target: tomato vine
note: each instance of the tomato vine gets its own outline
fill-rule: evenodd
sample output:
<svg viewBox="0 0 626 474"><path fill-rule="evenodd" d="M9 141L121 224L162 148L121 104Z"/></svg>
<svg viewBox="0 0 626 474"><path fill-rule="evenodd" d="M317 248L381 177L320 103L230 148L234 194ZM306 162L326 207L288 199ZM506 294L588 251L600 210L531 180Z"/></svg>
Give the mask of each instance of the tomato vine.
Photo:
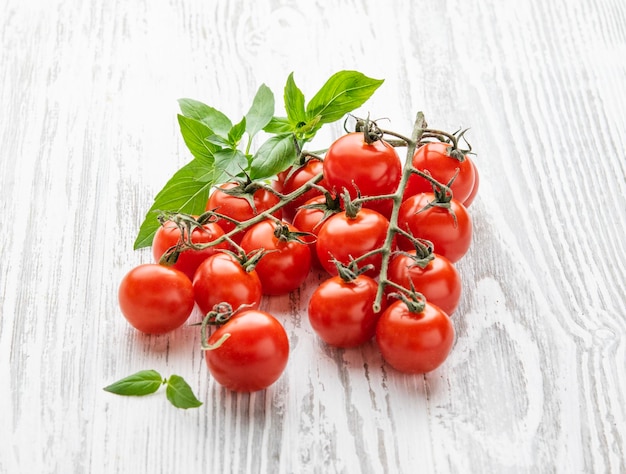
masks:
<svg viewBox="0 0 626 474"><path fill-rule="evenodd" d="M354 71L342 71L332 75L308 103L290 73L284 91L286 117L275 115L274 95L265 84L259 88L247 113L236 123L213 107L192 99L181 99L178 120L182 137L194 159L177 171L158 194L139 229L134 248L153 247L156 264L175 267L181 258L203 257L185 268L204 316L200 334L210 370L218 381L234 390L259 390L274 382L284 368L288 346L283 328L272 316L259 310L261 296L288 293L300 285L316 261L334 277L321 284L308 308L313 327L327 343L348 348L377 336L384 359L400 371L415 372L435 369L447 356L455 333L448 314L428 302L407 270L414 265L424 271L436 261L441 269L427 274L449 279L450 295L437 295L452 312L457 306L461 283L453 263L464 255L471 235L471 220L463 203L471 204L478 185L477 166L470 160L471 148L461 149L467 129L452 133L428 127L423 111L416 114L410 136L380 127L376 121L354 117L354 128L338 139L322 152L309 152L306 147L323 125L338 121L365 103L383 82ZM385 319L386 328L399 324L407 313L416 320L406 331L422 331L437 326L446 342L435 350L437 356L420 364L405 363L410 344L399 354L384 329L377 330L376 321ZM251 344L257 324L269 345L275 345L282 355L274 360L263 360L232 344ZM448 242L435 237L464 226L463 247L454 249L454 256L446 255ZM305 230L293 226L293 218L302 210L316 211L319 221ZM358 286L369 307L351 299L349 316L340 316L342 301ZM130 381L139 385L150 375L150 391L165 381L148 370ZM256 361L256 374L236 366L238 355ZM243 200L246 213L232 211L225 203L227 199ZM161 229L168 224L169 240L156 251L155 234L163 241ZM263 131L268 138L253 152L253 138ZM434 236L420 233L424 223L431 218ZM229 280L220 284L218 268L228 269ZM245 291L236 296L232 290L246 278ZM229 301L214 300L217 286L226 288L218 294ZM421 165L427 150L434 165ZM333 239L331 225L345 233ZM260 366L267 370L268 377L257 378ZM393 271L402 275L389 276L392 260L397 259ZM463 184L463 202L454 197ZM375 217L363 225L360 218L370 214ZM270 198L259 202L256 194L261 192ZM391 305L386 299L392 294L398 301ZM208 325L220 327L209 336ZM404 161L395 151L405 148ZM344 336L335 334L343 326L347 332ZM374 176L375 166L385 179ZM406 265L406 273L399 272L398 265ZM127 382L122 390L113 393L126 394Z"/></svg>

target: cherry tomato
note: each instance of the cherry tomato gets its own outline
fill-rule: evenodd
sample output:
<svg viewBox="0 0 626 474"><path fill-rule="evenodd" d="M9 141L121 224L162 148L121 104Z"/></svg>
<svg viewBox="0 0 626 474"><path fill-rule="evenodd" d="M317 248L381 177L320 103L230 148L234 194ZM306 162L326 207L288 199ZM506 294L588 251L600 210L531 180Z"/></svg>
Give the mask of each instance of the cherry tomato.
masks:
<svg viewBox="0 0 626 474"><path fill-rule="evenodd" d="M390 222L381 214L368 208L362 208L354 217L350 217L343 211L335 214L326 220L319 231L316 246L316 251L320 263L327 272L333 275L337 275L337 269L334 263L333 258L346 265L350 264L351 258L355 259L383 246L386 238ZM380 271L382 256L378 253L359 262L359 266L363 267L368 264L372 264L374 268L365 273L369 276L375 277Z"/></svg>
<svg viewBox="0 0 626 474"><path fill-rule="evenodd" d="M236 314L209 337L208 344L215 347L206 351L205 355L208 369L217 382L231 390L239 392L252 392L264 389L271 385L281 376L288 362L289 348L289 341L285 330L278 320L268 313L257 310L245 310Z"/></svg>
<svg viewBox="0 0 626 474"><path fill-rule="evenodd" d="M463 203L466 208L469 207L474 200L478 192L479 186L479 176L478 169L474 161L471 161L472 165L474 169L475 176L474 185L471 192L467 198L463 202Z"/></svg>
<svg viewBox="0 0 626 474"><path fill-rule="evenodd" d="M437 206L427 207L435 198L434 193L421 193L408 198L400 207L398 217L398 226L414 236L432 242L437 253L444 256L454 263L461 259L469 249L472 238L472 220L466 208L455 197L450 200L450 209ZM398 247L403 250L411 250L415 247L405 236L398 236L397 241Z"/></svg>
<svg viewBox="0 0 626 474"><path fill-rule="evenodd" d="M194 307L193 287L188 277L183 273L173 268L157 264L144 264L136 267L125 275L120 284L118 293L119 305L124 316L133 327L147 334L164 334L181 326L189 317Z"/></svg>
<svg viewBox="0 0 626 474"><path fill-rule="evenodd" d="M417 169L429 172L434 179L446 186L458 170L458 174L450 187L453 193L453 197L463 202L468 198L474 186L475 174L471 159L465 154L461 161L451 156L453 147L450 143L432 142L423 145L416 150L412 160L413 166ZM419 193L433 191L432 184L426 179L413 173L409 179L404 194L404 199Z"/></svg>
<svg viewBox="0 0 626 474"><path fill-rule="evenodd" d="M310 159L304 165L291 167L277 175L277 179L274 183L274 188L281 193L286 195L298 189L311 179L323 171L323 165L321 161L316 159ZM292 219L298 208L312 198L322 193L317 189L311 188L299 197L288 203L282 208L283 212L283 218L288 219ZM325 188L326 184L324 178L316 184Z"/></svg>
<svg viewBox="0 0 626 474"><path fill-rule="evenodd" d="M262 285L257 273L254 269L247 271L239 260L231 254L220 252L208 258L198 267L193 280L193 286L195 301L204 315L212 310L215 305L224 302L229 304L236 309L243 305L251 305L251 309L259 308L262 298Z"/></svg>
<svg viewBox="0 0 626 474"><path fill-rule="evenodd" d="M278 224L273 221L265 220L249 228L241 242L241 247L248 253L261 248L268 252L260 260L255 267L262 284L263 294L270 295L286 294L298 288L305 280L311 270L311 254L307 244L293 239L292 233L299 230L287 223Z"/></svg>
<svg viewBox="0 0 626 474"><path fill-rule="evenodd" d="M336 210L334 207L328 207L325 195L319 195L305 202L302 206L317 205L323 207L315 208L300 207L296 212L293 218L293 226L299 230L313 235L301 237L304 241L309 242L309 247L311 251L312 261L312 265L321 266L317 257L316 246L317 236L321 228L324 221L334 213L339 212L338 205Z"/></svg>
<svg viewBox="0 0 626 474"><path fill-rule="evenodd" d="M381 313L374 313L373 306L376 296L378 284L375 280L365 275L359 275L354 280L347 282L337 275L323 282L312 294L308 307L308 316L312 327L319 337L329 345L343 348L356 347L372 339L376 330L376 324Z"/></svg>
<svg viewBox="0 0 626 474"><path fill-rule="evenodd" d="M279 198L271 192L263 188L259 188L251 194L255 209L252 208L249 201L245 198L228 194L222 191L224 189L231 189L235 188L239 185L233 182L229 182L221 185L211 194L207 203L206 210L214 210L220 214L227 216L240 222L247 220L258 214L268 210L279 202ZM226 233L232 231L235 227L235 223L222 219L217 221ZM240 243L244 233L243 231L234 235L232 238L236 243ZM282 215L282 210L279 210L273 215L279 219Z"/></svg>
<svg viewBox="0 0 626 474"><path fill-rule="evenodd" d="M387 278L391 281L407 289L411 289L411 286L425 297L427 301L441 308L446 314L451 315L458 306L462 291L462 285L459 272L447 258L436 253L432 254L432 259L423 268L417 264L415 258L416 250L407 251L408 255L401 253L394 255L389 264ZM386 293L393 292L394 288L388 288Z"/></svg>
<svg viewBox="0 0 626 474"><path fill-rule="evenodd" d="M371 144L365 142L363 133L357 132L342 136L332 143L327 152L323 164L323 169L327 188L332 192L343 193L344 188L348 190L352 199L358 195L355 186L359 189L361 196L377 196L395 193L402 176L402 165L398 155L392 146L381 140L376 141ZM379 212L388 218L391 213L393 202L389 199L363 202L363 206Z"/></svg>
<svg viewBox="0 0 626 474"><path fill-rule="evenodd" d="M219 249L224 249L228 247L228 243L225 241L221 243L201 250L188 249L180 253L175 263L171 266L184 273L192 280L195 272L200 263L213 254ZM152 245L152 251L154 259L158 263L167 250L177 245L181 239L181 233L180 228L173 222L167 221L156 231ZM206 223L200 227L196 227L192 231L190 240L196 244L204 244L215 240L224 234L223 230L217 223Z"/></svg>
<svg viewBox="0 0 626 474"><path fill-rule="evenodd" d="M376 341L384 360L398 371L409 373L424 373L432 371L441 365L447 357L453 345L455 337L455 331L450 318L438 307L426 302L423 311L416 313L411 312L405 302L398 300L390 305L379 319L376 330Z"/></svg>

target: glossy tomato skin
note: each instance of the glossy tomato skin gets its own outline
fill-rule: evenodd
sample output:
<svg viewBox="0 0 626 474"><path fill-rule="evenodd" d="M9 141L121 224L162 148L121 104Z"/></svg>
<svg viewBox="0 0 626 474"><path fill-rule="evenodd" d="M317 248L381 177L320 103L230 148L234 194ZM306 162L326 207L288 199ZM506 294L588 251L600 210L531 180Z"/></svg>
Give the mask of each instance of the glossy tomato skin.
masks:
<svg viewBox="0 0 626 474"><path fill-rule="evenodd" d="M220 243L202 250L189 249L180 253L176 262L170 266L185 273L191 281L197 268L206 258L217 252L218 249L224 249L228 247L227 241ZM177 244L181 236L181 232L178 226L174 223L170 221L166 221L156 232L153 240L152 249L153 257L157 263L166 251ZM196 244L204 244L215 240L224 234L223 230L217 223L208 223L200 227L194 229L191 234L191 241Z"/></svg>
<svg viewBox="0 0 626 474"><path fill-rule="evenodd" d="M311 252L312 264L320 268L321 265L317 256L316 246L317 236L325 219L325 211L320 209L301 207L295 212L292 223L298 230L312 234L311 236L302 236L303 240L309 242L309 248ZM323 194L312 198L305 202L303 206L318 204L325 204L326 198Z"/></svg>
<svg viewBox="0 0 626 474"><path fill-rule="evenodd" d="M398 217L398 226L416 237L431 241L434 245L434 251L455 263L463 257L469 249L472 238L472 220L465 206L454 198L450 201L450 209L435 206L425 209L427 205L435 199L434 193L421 193L408 198L400 207ZM398 236L397 245L402 250L411 250L415 247L405 236Z"/></svg>
<svg viewBox="0 0 626 474"><path fill-rule="evenodd" d="M257 310L245 310L236 314L226 323L215 331L208 339L209 345L214 345L227 334L230 334L217 348L206 350L205 355L208 369L217 382L230 390L240 392L253 392L267 388L279 378L287 365L289 353L289 341L285 330L278 320L268 313Z"/></svg>
<svg viewBox="0 0 626 474"><path fill-rule="evenodd" d="M455 331L451 319L437 306L426 303L424 311L418 314L412 313L403 301L398 300L390 305L379 319L376 331L376 341L383 358L387 363L400 372L417 374L430 372L440 366L446 359L454 343Z"/></svg>
<svg viewBox="0 0 626 474"><path fill-rule="evenodd" d="M158 264L142 264L131 270L123 277L118 290L118 297L120 308L124 316L132 326L143 333L156 335L167 333L181 326L189 317L194 307L193 288L189 279L185 274L173 268Z"/></svg>
<svg viewBox="0 0 626 474"><path fill-rule="evenodd" d="M232 189L238 185L235 183L229 182L221 185L211 194L207 203L206 210L214 210L219 213L241 222L245 221L271 208L279 202L279 198L271 192L265 189L261 188L253 193L253 200L256 211L251 207L247 199L242 197L232 196L220 190L225 189ZM235 227L235 223L221 219L217 221L226 233L232 231ZM243 231L234 235L232 238L236 243L240 243L244 233ZM279 210L273 215L278 218L281 218L283 212Z"/></svg>
<svg viewBox="0 0 626 474"><path fill-rule="evenodd" d="M411 162L415 168L424 171L428 171L433 178L446 186L458 169L458 174L451 185L452 195L462 203L466 200L474 187L475 171L470 158L466 154L462 162L450 156L452 145L447 143L439 142L431 142L423 145L417 149ZM432 192L432 185L426 178L413 174L409 179L404 194L404 199L416 194L424 192Z"/></svg>
<svg viewBox="0 0 626 474"><path fill-rule="evenodd" d="M415 290L424 295L427 301L441 308L446 314L451 315L458 306L462 292L462 284L459 272L451 262L445 257L435 253L432 260L423 268L415 264L412 257L400 253L393 256L389 264L387 278L391 281L405 288L410 290L412 285ZM417 252L413 250L406 252L414 256ZM395 291L391 289L387 293Z"/></svg>
<svg viewBox="0 0 626 474"><path fill-rule="evenodd" d="M336 267L332 260L334 258L345 265L350 264L351 256L355 259L372 250L383 247L389 226L389 221L382 214L367 208L362 208L355 217L351 218L343 211L335 214L326 220L319 231L316 246L317 255L320 263L326 271L332 275L337 275ZM380 271L382 257L380 253L363 260L360 264L361 267L371 263L375 268L365 273L369 276L375 277Z"/></svg>
<svg viewBox="0 0 626 474"><path fill-rule="evenodd" d="M375 280L365 275L359 275L356 279L350 282L346 282L339 276L332 277L321 284L312 294L308 307L308 316L312 327L318 336L330 346L344 348L356 347L363 344L372 339L376 330L376 325L381 312L375 313L373 309L378 285Z"/></svg>
<svg viewBox="0 0 626 474"><path fill-rule="evenodd" d="M275 236L277 224L269 220L265 220L249 228L241 242L241 247L248 253L261 248L265 249L268 253L261 258L255 268L262 284L263 294L268 295L279 295L288 293L298 288L305 280L311 270L311 255L308 245L294 240L285 241ZM297 232L296 228L289 224L285 223L290 232Z"/></svg>
<svg viewBox="0 0 626 474"><path fill-rule="evenodd" d="M215 305L223 302L229 303L234 310L243 305L250 305L250 309L258 309L262 300L262 284L255 270L246 271L240 262L230 254L219 252L205 260L197 269L193 281L194 298L200 310L205 314L212 310Z"/></svg>
<svg viewBox="0 0 626 474"><path fill-rule="evenodd" d="M471 205L475 198L478 192L479 188L479 184L480 182L478 169L474 161L471 161L475 176L474 185L470 194L463 202L463 204L467 209Z"/></svg>
<svg viewBox="0 0 626 474"><path fill-rule="evenodd" d="M402 165L399 157L393 146L381 140L376 141L371 144L365 142L363 133L354 132L344 135L332 143L327 152L323 164L323 170L327 188L332 192L343 193L344 188L348 190L352 199L357 196L356 185L360 191L361 196L377 196L395 193L402 177ZM377 211L389 218L394 204L390 199L363 202L363 206Z"/></svg>
<svg viewBox="0 0 626 474"><path fill-rule="evenodd" d="M289 194L298 189L318 174L323 172L323 166L322 161L315 159L311 159L303 165L292 167L278 174L277 179L274 183L274 188L281 193L285 195ZM299 197L283 206L283 219L292 220L298 208L309 200L322 194L318 189L311 188ZM323 179L316 184L322 187L326 187L326 181Z"/></svg>

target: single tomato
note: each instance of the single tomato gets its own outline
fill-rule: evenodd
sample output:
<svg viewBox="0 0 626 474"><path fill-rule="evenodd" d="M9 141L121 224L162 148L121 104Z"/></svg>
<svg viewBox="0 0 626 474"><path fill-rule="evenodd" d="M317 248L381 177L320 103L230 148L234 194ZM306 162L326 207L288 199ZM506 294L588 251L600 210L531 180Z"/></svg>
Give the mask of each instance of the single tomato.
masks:
<svg viewBox="0 0 626 474"><path fill-rule="evenodd" d="M208 339L208 349L204 352L209 371L218 383L231 390L239 392L253 392L267 388L280 377L287 365L289 353L289 341L285 330L279 321L268 313L257 310L244 310L237 313L223 325L218 328Z"/></svg>
<svg viewBox="0 0 626 474"><path fill-rule="evenodd" d="M390 305L379 319L376 330L376 341L384 360L398 371L408 373L424 373L432 371L438 367L446 360L453 345L455 337L455 331L451 319L438 307L425 302L422 309L417 312L412 311L404 301L398 300Z"/></svg>
<svg viewBox="0 0 626 474"><path fill-rule="evenodd" d="M194 307L193 287L188 277L183 273L173 268L158 264L142 264L129 271L123 278L120 284L118 292L119 305L124 316L133 327L146 334L165 334L181 326L189 317Z"/></svg>
<svg viewBox="0 0 626 474"><path fill-rule="evenodd" d="M330 145L323 162L323 171L327 189L340 195L345 189L349 191L351 199L357 198L357 188L362 196L378 196L392 194L396 192L402 176L402 165L399 157L393 146L382 140L377 140L371 143L366 143L363 132L355 132L341 136ZM363 202L363 206L374 210L389 218L394 203L390 198Z"/></svg>

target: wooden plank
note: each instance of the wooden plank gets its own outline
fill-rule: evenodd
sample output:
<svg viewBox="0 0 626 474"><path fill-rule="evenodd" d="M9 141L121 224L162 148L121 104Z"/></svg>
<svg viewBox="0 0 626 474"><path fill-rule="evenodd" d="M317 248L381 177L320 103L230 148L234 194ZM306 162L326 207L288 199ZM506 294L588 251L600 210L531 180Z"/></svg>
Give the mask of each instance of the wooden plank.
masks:
<svg viewBox="0 0 626 474"><path fill-rule="evenodd" d="M279 3L265 0L161 3L4 0L0 22L0 209L6 228L0 241L0 440L0 472L337 472L625 472L626 380L626 245L626 173L623 159L626 99L626 8L616 0L538 2L452 1L441 3L396 0L381 5L372 1ZM306 316L306 302L324 275L315 273L292 295L267 299L262 306L285 323L292 349L288 370L269 390L252 394L231 394L210 379L200 349L197 327L185 327L166 337L145 337L132 332L119 313L116 291L121 277L134 265L151 260L149 250L131 250L137 229L160 186L190 157L179 135L175 115L179 96L207 101L235 118L243 114L260 83L267 83L279 99L290 71L309 98L333 71L352 68L386 81L361 113L389 119L385 126L409 134L415 112L423 110L432 126L453 130L467 125L481 175L481 193L471 208L476 231L471 251L459 264L465 291L454 320L458 337L446 365L426 376L405 376L385 366L373 342L356 350L331 349L318 342ZM205 405L194 411L175 410L160 393L145 399L126 399L102 392L103 385L147 367L186 378ZM342 131L339 125L325 128L313 145L325 146Z"/></svg>

